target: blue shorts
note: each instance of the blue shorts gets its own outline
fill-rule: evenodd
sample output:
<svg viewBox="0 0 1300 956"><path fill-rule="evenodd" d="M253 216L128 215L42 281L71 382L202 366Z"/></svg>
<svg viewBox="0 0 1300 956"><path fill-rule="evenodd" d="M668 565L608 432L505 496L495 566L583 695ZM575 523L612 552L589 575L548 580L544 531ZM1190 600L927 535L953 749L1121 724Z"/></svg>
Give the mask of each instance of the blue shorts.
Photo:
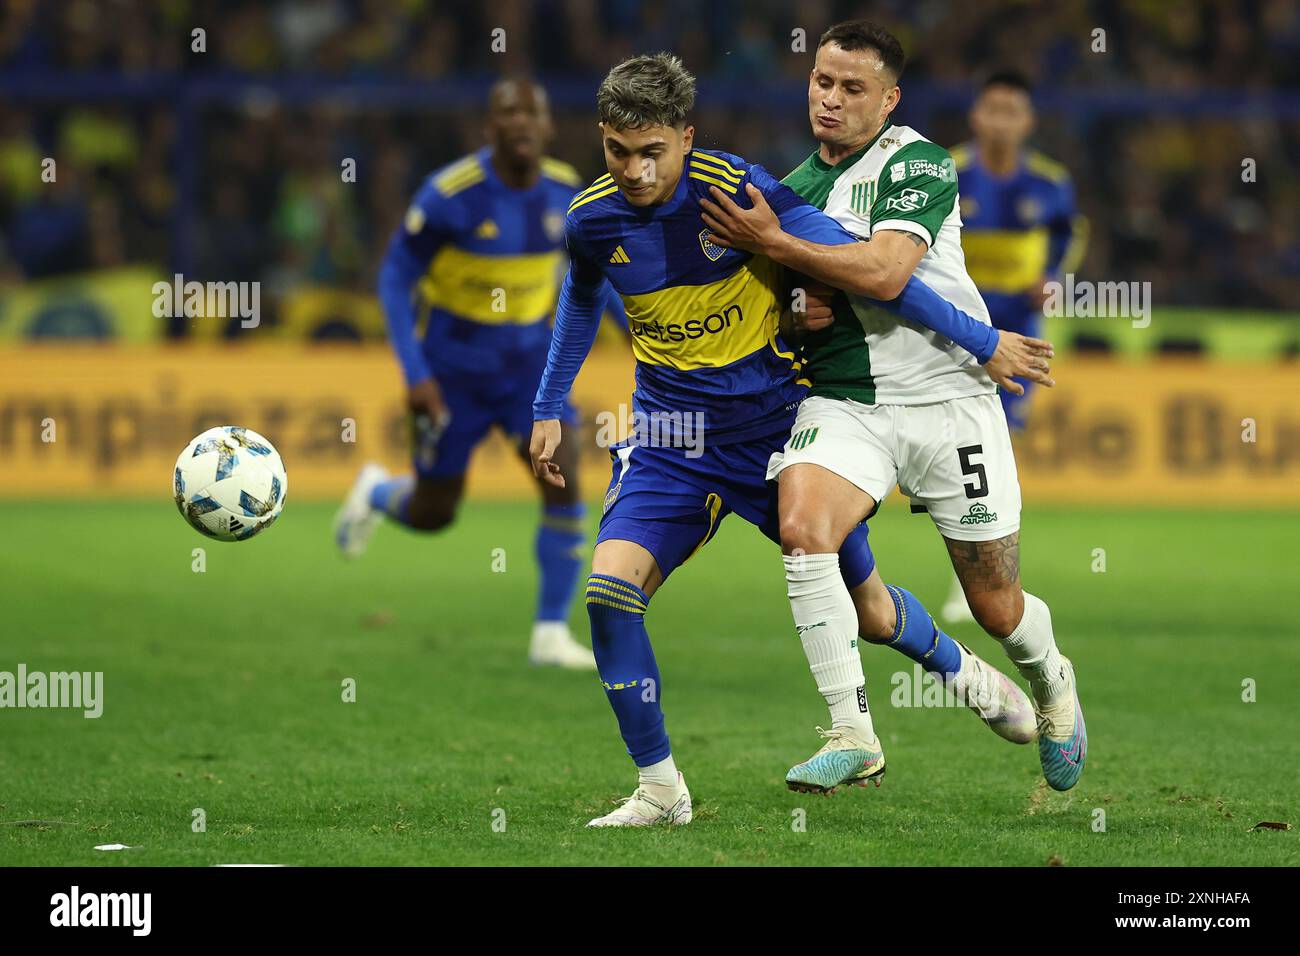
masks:
<svg viewBox="0 0 1300 956"><path fill-rule="evenodd" d="M734 512L776 543L780 540L776 484L765 481L769 457L783 448L789 436L788 426L767 437L717 446L705 444L699 457L688 457L686 449L625 442L610 448L613 472L596 541L627 539L650 551L665 579L715 534L723 518Z"/></svg>
<svg viewBox="0 0 1300 956"><path fill-rule="evenodd" d="M412 456L416 472L421 478L440 479L454 477L466 471L471 453L493 426L499 426L513 444L526 448L533 426L532 402L545 365L547 349L493 354L489 367L470 368L441 366L433 355L425 354L451 416L445 427L439 429L415 425L412 429ZM575 425L579 419L574 407L566 400L562 421Z"/></svg>

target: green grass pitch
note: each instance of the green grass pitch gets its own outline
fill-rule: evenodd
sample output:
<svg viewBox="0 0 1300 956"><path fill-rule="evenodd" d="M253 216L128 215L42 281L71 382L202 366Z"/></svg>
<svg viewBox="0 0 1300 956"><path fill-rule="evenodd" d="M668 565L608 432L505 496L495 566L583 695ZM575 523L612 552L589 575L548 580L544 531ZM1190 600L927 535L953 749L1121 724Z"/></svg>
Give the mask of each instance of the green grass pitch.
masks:
<svg viewBox="0 0 1300 956"><path fill-rule="evenodd" d="M648 831L585 831L581 825L633 789L634 773L594 676L528 668L524 658L535 584L532 504L469 503L455 528L434 540L383 527L363 561L345 565L330 543L331 506L291 502L277 527L248 544L210 543L187 528L168 502L0 503L0 669L104 671L104 715L95 721L70 710L0 710L0 865L417 864L1275 865L1300 862L1300 831L1251 830L1260 821L1300 822L1300 644L1296 619L1300 514L1029 508L1024 529L1023 566L1028 587L1051 604L1059 645L1077 664L1092 752L1077 789L1060 795L1041 784L1035 748L1002 743L962 709L891 707L891 675L911 665L891 650L864 648L871 702L891 768L882 788L817 797L786 792L783 772L817 746L813 726L826 718L790 623L777 551L737 518L657 596L647 619L663 673L667 724L696 804L692 826ZM910 587L934 609L947 591L947 558L928 520L893 507L874 520L872 539L887 578ZM1000 667L1007 663L991 640L967 626L955 632ZM191 571L191 549L206 548L207 572ZM343 679L356 680L356 702L343 702ZM205 811L206 832L192 832L194 809ZM1255 680L1257 701L1242 701L1245 679ZM504 549L505 572L493 571L495 548ZM1097 548L1105 549L1105 573L1093 571ZM585 615L575 607L574 629L586 636ZM95 852L107 843L130 844L131 851Z"/></svg>

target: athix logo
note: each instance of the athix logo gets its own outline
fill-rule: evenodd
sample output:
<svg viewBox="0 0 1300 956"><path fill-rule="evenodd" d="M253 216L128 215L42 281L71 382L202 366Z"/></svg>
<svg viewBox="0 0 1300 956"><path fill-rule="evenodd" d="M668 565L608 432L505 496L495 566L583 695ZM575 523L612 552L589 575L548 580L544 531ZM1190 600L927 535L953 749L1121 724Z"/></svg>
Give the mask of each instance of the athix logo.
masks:
<svg viewBox="0 0 1300 956"><path fill-rule="evenodd" d="M131 927L135 936L148 936L151 930L151 893L81 893L77 885L73 885L69 893L56 893L51 898L50 925L56 927Z"/></svg>
<svg viewBox="0 0 1300 956"><path fill-rule="evenodd" d="M982 503L976 502L971 505L967 514L961 517L960 523L964 525L972 525L992 523L998 520L997 514L988 510L987 506Z"/></svg>
<svg viewBox="0 0 1300 956"><path fill-rule="evenodd" d="M52 672L28 671L25 663L19 663L16 672L0 671L0 708L59 708L82 709L84 718L93 719L100 717L103 711L103 672Z"/></svg>

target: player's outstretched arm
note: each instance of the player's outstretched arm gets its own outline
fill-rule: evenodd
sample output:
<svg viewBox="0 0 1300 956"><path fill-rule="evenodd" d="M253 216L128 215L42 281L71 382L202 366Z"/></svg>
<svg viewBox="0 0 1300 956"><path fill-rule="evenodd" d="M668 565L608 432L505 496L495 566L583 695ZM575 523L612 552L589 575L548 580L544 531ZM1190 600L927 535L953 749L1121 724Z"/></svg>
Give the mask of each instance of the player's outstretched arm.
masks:
<svg viewBox="0 0 1300 956"><path fill-rule="evenodd" d="M400 231L392 239L380 265L378 280L378 290L391 346L396 354L409 387L431 377L415 332L417 316L413 294L415 286L425 267L410 249Z"/></svg>
<svg viewBox="0 0 1300 956"><path fill-rule="evenodd" d="M554 328L546 363L534 400L534 427L530 445L530 457L535 476L557 487L564 487L565 480L553 458L560 443L560 416L574 381L592 346L600 324L603 305L610 286L603 280L595 281L576 278L572 266L563 283L557 304Z"/></svg>
<svg viewBox="0 0 1300 956"><path fill-rule="evenodd" d="M869 242L815 242L812 238L824 238L817 222L834 222L812 206L788 208L780 219L766 201L762 190L751 183L745 189L753 207L744 210L715 187L710 191L717 202L702 201L703 219L718 242L764 255L829 286L876 300L885 308L944 335L975 356L995 381L1017 395L1024 389L1012 379L1017 375L1048 386L1053 385L1047 360L1052 354L1050 343L998 331L962 312L912 275L928 247L915 233L883 230ZM835 224L845 238L849 235ZM809 238L793 233L804 232Z"/></svg>

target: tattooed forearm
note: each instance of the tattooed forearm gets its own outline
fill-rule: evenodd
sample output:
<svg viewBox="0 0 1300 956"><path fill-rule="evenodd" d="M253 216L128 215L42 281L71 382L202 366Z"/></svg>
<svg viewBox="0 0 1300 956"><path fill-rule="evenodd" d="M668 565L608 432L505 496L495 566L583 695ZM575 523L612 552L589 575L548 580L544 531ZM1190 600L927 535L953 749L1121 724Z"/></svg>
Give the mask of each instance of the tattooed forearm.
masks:
<svg viewBox="0 0 1300 956"><path fill-rule="evenodd" d="M928 246L927 241L913 232L902 230L885 230L885 232L897 233L905 236L910 239L915 246L920 247L924 247Z"/></svg>
<svg viewBox="0 0 1300 956"><path fill-rule="evenodd" d="M998 590L1016 585L1020 576L1019 553L1019 532L991 541L965 541L944 538L956 573L967 593L977 593Z"/></svg>

